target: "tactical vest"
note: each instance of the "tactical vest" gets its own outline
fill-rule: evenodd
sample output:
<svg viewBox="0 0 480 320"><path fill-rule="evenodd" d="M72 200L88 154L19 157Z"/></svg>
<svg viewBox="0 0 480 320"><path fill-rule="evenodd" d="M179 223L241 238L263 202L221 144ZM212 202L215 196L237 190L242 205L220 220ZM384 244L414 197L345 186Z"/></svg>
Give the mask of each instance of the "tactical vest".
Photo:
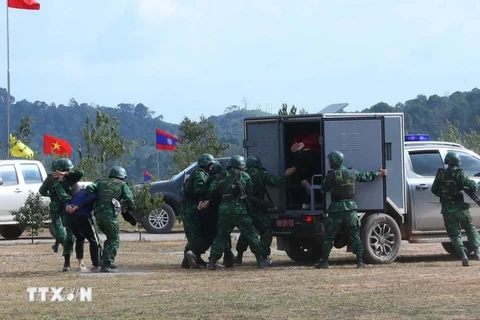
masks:
<svg viewBox="0 0 480 320"><path fill-rule="evenodd" d="M461 171L461 169L451 170L454 168L449 168L445 169L439 169L438 175L437 177L440 181L440 194L441 192L440 201L441 203L445 203L461 201L463 203L464 199L462 191L462 186L459 185L456 178L455 171Z"/></svg>
<svg viewBox="0 0 480 320"><path fill-rule="evenodd" d="M345 170L331 170L327 173L330 179L331 187L331 202L337 202L343 200L351 200L354 198L355 190L355 172L349 168Z"/></svg>
<svg viewBox="0 0 480 320"><path fill-rule="evenodd" d="M266 169L262 168L255 168L251 167L253 168L248 168L246 172L249 174L252 182L252 189L253 193L252 195L258 198L263 199L265 196L265 186L261 178L263 177L262 171L266 171Z"/></svg>
<svg viewBox="0 0 480 320"><path fill-rule="evenodd" d="M224 201L237 201L241 194L241 190L239 188L237 184L237 179L241 184L241 171L233 168L229 168L226 172L223 172L219 178L219 182L217 186L218 188L218 192Z"/></svg>

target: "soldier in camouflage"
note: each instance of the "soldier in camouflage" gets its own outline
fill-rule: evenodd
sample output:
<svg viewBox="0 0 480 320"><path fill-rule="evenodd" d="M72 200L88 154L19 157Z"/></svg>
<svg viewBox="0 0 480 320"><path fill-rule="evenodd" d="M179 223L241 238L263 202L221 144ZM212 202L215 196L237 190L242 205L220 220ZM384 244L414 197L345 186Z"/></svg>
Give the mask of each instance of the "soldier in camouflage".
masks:
<svg viewBox="0 0 480 320"><path fill-rule="evenodd" d="M201 230L205 242L204 245L204 252L210 248L216 238L218 226L218 223L219 197L211 199L210 204L208 208L199 212L200 216ZM212 168L209 173L207 180L207 184L206 189L208 190L209 187L220 173L221 173L222 169L222 164L218 161L214 161ZM234 260L234 256L231 250L231 238L229 238L228 244L224 251L223 265L228 268L233 267ZM219 263L217 266L223 267ZM206 198L201 200L207 200Z"/></svg>
<svg viewBox="0 0 480 320"><path fill-rule="evenodd" d="M63 248L64 264L63 271L70 271L70 257L73 252L73 246L75 239L73 234L66 224L66 214L64 208L64 204L73 193L72 186L81 180L84 174L83 170L79 169L75 169L70 159L66 158L62 158L53 161L51 166L52 174L47 176L39 190L40 195L51 198L49 203L51 223L54 225L56 242L52 247L55 253L58 251L58 243L62 244Z"/></svg>
<svg viewBox="0 0 480 320"><path fill-rule="evenodd" d="M332 170L328 171L327 175L322 184L322 192L331 192L331 202L327 210L326 233L323 245L323 250L322 259L313 266L316 268L328 269L328 260L337 232L344 226L353 244L353 250L357 257L357 268L364 268L363 255L363 247L359 233L359 228L360 224L357 213L357 206L354 200L355 186L355 181L360 182L370 182L378 177L387 175L387 170L382 168L377 172L360 172L356 170L347 168L343 166L344 157L342 153L338 151L333 151L328 154L329 165Z"/></svg>
<svg viewBox="0 0 480 320"><path fill-rule="evenodd" d="M108 179L103 179L91 184L86 187L86 194L89 195L93 193L97 193L97 200L94 207L95 220L100 230L105 234L106 238L104 245L102 256L102 264L100 272L117 272L118 269L114 262L120 245L118 215L121 211L120 204L121 201L125 206L128 211L134 209L134 200L130 189L124 180L127 178L127 172L123 167L115 166L110 170Z"/></svg>
<svg viewBox="0 0 480 320"><path fill-rule="evenodd" d="M197 161L198 169L193 172L185 183L184 190L184 198L182 204L181 216L184 227L185 234L187 238L187 243L184 250L184 260L182 263L182 267L186 267L186 262L190 268L196 268L200 265L207 265L201 258L201 254L204 250L205 245L205 241L202 235L200 216L197 207L200 200L205 196L207 189L207 179L214 162L214 157L210 154L201 154Z"/></svg>
<svg viewBox="0 0 480 320"><path fill-rule="evenodd" d="M215 269L217 261L222 255L225 248L228 244L228 240L232 231L235 226L244 234L252 251L255 255L257 260L257 266L264 269L267 263L263 256L263 252L258 238L254 230L251 218L248 214L247 208L243 197L251 193L251 179L245 171L245 160L243 156L236 155L231 158L226 171L219 174L209 187L208 194L209 199L217 197L220 199L219 208L219 213L218 232L211 249L208 268L211 270ZM199 208L209 208L210 200L199 203Z"/></svg>
<svg viewBox="0 0 480 320"><path fill-rule="evenodd" d="M289 176L296 171L295 167L288 168L282 176L276 177L271 174L263 167L259 158L255 156L249 156L246 161L246 171L249 175L252 181L252 196L258 199L264 200L266 192L266 186L278 187L287 182ZM263 252L263 256L270 266L273 261L269 257L271 253L272 234L270 224L270 218L266 213L267 208L265 206L250 200L251 206L249 214L255 228L258 232L260 236L260 242ZM243 233L241 233L236 246L237 255L235 261L238 264L242 264L243 254L247 249L248 245L247 239Z"/></svg>
<svg viewBox="0 0 480 320"><path fill-rule="evenodd" d="M473 222L472 214L469 209L470 205L464 201L462 190L467 190L473 192L477 192L477 187L475 182L467 176L459 166L461 160L457 153L452 152L448 152L445 158L444 162L448 167L439 169L432 185L431 192L439 197L442 206L441 213L443 215L444 223L447 233L458 255L461 257L463 266L469 266L469 261L467 255L467 250L464 245L461 234L461 229L465 230L469 244L473 248L476 260L480 260L480 253L478 248L480 243L480 239L478 231Z"/></svg>

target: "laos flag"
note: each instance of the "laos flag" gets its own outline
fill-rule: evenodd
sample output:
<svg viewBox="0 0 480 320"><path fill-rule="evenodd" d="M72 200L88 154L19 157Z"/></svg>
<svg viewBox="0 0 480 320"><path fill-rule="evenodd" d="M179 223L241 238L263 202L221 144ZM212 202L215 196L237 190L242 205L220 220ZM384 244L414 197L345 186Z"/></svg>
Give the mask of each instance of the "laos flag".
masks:
<svg viewBox="0 0 480 320"><path fill-rule="evenodd" d="M179 142L178 138L170 134L159 129L156 129L156 149L161 150L167 150L174 151Z"/></svg>

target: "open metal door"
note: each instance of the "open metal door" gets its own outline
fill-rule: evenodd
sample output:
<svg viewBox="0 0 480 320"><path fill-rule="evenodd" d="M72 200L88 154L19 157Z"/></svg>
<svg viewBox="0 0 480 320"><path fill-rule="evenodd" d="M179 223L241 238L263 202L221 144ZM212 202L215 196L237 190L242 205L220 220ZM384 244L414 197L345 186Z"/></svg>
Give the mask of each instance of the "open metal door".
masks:
<svg viewBox="0 0 480 320"><path fill-rule="evenodd" d="M324 154L328 155L329 152L337 150L343 153L345 158L344 162L344 166L348 168L352 168L358 171L370 171L377 172L380 166L385 167L385 158L384 145L385 147L384 121L384 117L344 118L346 117L338 118L333 117L324 118L323 127L323 132ZM386 187L384 178L377 178L373 182L365 183L356 183L354 200L356 201L359 212L385 212L386 208ZM326 209L331 202L329 193L327 193L325 201ZM325 159L325 173L330 170L327 159Z"/></svg>
<svg viewBox="0 0 480 320"><path fill-rule="evenodd" d="M280 148L280 119L260 119L258 120L245 120L244 125L244 138L243 145L245 159L249 156L257 156L260 160L264 168L268 170L268 172L274 175L281 175L280 169L282 164L280 160L282 157L283 152ZM274 204L278 207L280 204L280 189L267 187L267 189L271 197Z"/></svg>

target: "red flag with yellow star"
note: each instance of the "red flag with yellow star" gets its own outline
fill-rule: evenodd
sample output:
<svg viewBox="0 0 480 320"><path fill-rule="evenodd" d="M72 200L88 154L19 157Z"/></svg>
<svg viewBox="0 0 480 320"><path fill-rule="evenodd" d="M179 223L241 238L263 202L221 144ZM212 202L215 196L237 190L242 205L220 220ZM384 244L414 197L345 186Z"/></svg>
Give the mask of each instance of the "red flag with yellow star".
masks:
<svg viewBox="0 0 480 320"><path fill-rule="evenodd" d="M46 154L67 155L70 157L72 153L72 149L71 145L67 141L50 135L44 134L44 154Z"/></svg>

